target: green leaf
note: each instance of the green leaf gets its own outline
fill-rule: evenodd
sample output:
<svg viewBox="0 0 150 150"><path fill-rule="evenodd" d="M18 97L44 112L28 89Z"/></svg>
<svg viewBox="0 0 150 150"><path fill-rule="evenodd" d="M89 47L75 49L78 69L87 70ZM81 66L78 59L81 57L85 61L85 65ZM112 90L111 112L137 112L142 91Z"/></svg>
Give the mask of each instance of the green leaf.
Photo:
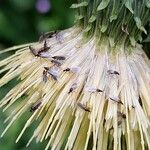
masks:
<svg viewBox="0 0 150 150"><path fill-rule="evenodd" d="M110 22L112 22L112 21L117 19L118 14L114 12L113 12L110 17Z"/></svg>
<svg viewBox="0 0 150 150"><path fill-rule="evenodd" d="M94 15L92 15L89 20L90 23L94 22L96 20L96 16Z"/></svg>
<svg viewBox="0 0 150 150"><path fill-rule="evenodd" d="M134 17L134 19L138 28L139 29L145 33L146 35L147 33L147 32L143 26L142 23L141 19L138 17Z"/></svg>
<svg viewBox="0 0 150 150"><path fill-rule="evenodd" d="M84 18L84 16L82 15L78 15L74 17L78 20L80 20Z"/></svg>
<svg viewBox="0 0 150 150"><path fill-rule="evenodd" d="M146 7L149 8L150 8L150 0L147 0L146 3Z"/></svg>
<svg viewBox="0 0 150 150"><path fill-rule="evenodd" d="M92 26L90 25L89 25L85 28L84 32L87 32L91 30Z"/></svg>
<svg viewBox="0 0 150 150"><path fill-rule="evenodd" d="M117 19L119 11L121 10L119 10L120 8L120 3L118 1L114 0L113 3L113 7L110 17L110 22L112 22L112 21Z"/></svg>
<svg viewBox="0 0 150 150"><path fill-rule="evenodd" d="M125 5L129 10L133 15L134 12L132 8L132 6L133 0L127 0L125 4Z"/></svg>
<svg viewBox="0 0 150 150"><path fill-rule="evenodd" d="M97 11L99 11L105 9L108 5L110 1L111 0L102 0L102 1L99 5L97 9Z"/></svg>
<svg viewBox="0 0 150 150"><path fill-rule="evenodd" d="M88 2L82 2L78 4L71 4L73 5L69 8L73 8L86 7L88 4Z"/></svg>
<svg viewBox="0 0 150 150"><path fill-rule="evenodd" d="M134 37L132 36L129 37L132 47L133 46L137 45L136 44L136 41Z"/></svg>
<svg viewBox="0 0 150 150"><path fill-rule="evenodd" d="M103 24L101 28L101 32L103 33L107 30L108 26L107 24Z"/></svg>

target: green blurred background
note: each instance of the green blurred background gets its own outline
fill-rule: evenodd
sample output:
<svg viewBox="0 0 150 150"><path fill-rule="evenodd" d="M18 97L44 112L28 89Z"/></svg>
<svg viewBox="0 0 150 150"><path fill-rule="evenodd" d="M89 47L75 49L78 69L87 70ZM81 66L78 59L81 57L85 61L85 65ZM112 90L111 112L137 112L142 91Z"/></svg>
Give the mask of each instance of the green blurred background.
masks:
<svg viewBox="0 0 150 150"><path fill-rule="evenodd" d="M52 30L59 30L67 28L73 25L74 18L74 14L73 10L69 9L74 0L0 0L0 50L10 46L15 45L26 43L34 41L37 41L41 33ZM27 130L17 145L15 141L23 126L26 120L25 118L30 114L26 114L21 118L25 119L19 119L8 131L4 137L0 139L0 150L25 150L23 149L31 150L35 149L38 150L42 150L46 143L36 144L34 140L28 148L25 148L25 146L31 136L33 132L34 126L36 126L36 122L32 127ZM2 88L0 88L0 99L17 83L16 78L10 82ZM12 109L2 114L2 109L0 109L0 135L6 126L3 122L4 120L13 109L13 107L10 108ZM143 43L145 51L149 54L150 43L149 45L148 41L150 41L150 33L147 39L145 35L142 36L147 42ZM7 56L13 53L8 53L0 56L0 60L5 58ZM149 28L149 25L146 27Z"/></svg>
<svg viewBox="0 0 150 150"><path fill-rule="evenodd" d="M16 44L20 44L25 43L29 41L33 41L37 40L39 35L43 32L51 30L62 29L69 27L73 22L73 13L71 9L67 9L71 6L72 0L0 0L0 42L6 46L10 46ZM41 8L37 8L38 6L39 1L48 1L49 9L49 11L46 7L45 12L46 13L41 12L43 8L43 12L44 12L44 6Z"/></svg>
<svg viewBox="0 0 150 150"><path fill-rule="evenodd" d="M69 9L74 0L0 0L0 50L11 46L30 42L37 41L42 32L46 32L52 30L61 30L72 26L74 21L74 14L73 10ZM34 127L36 123L32 127L28 129L19 142L19 143L15 144L15 141L23 126L26 120L25 118L30 114L26 114L21 118L25 119L19 119L8 131L3 138L0 138L0 150L25 150L23 149L34 150L32 149L40 150L44 148L46 143L37 144L34 140L28 148L25 147L28 141L32 135ZM0 109L0 134L2 133L7 124L2 123L13 109L11 106L11 109L4 113L2 113L2 109ZM14 80L10 82L2 88L0 88L0 100L17 82L15 78ZM3 59L7 56L13 53L7 53L3 55L0 55L0 60Z"/></svg>

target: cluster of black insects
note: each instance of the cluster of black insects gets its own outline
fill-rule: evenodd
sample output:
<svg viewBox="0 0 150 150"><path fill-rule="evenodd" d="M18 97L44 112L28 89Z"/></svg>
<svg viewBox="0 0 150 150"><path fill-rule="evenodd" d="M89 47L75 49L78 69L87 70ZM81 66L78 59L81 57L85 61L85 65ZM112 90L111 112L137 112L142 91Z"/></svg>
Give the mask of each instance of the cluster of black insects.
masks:
<svg viewBox="0 0 150 150"><path fill-rule="evenodd" d="M29 46L29 48L31 52L34 56L44 58L48 58L49 56L49 55L47 56L45 55L51 47L47 45L46 39L56 36L57 39L58 37L58 32L56 31L53 32L50 32L42 35L39 39L40 44L41 42L45 43L42 45L44 46L39 49L34 49L33 47ZM53 80L57 81L58 79L57 71L52 71L51 69L53 68L49 67L44 67L43 74L43 80L46 84L49 74L51 76ZM51 61L54 65L55 66L59 68L62 64L63 63L61 62L66 60L66 57L64 56L51 56L52 60ZM39 101L32 106L30 111L33 112L39 108L43 102ZM79 106L79 107L87 112L91 112L90 108L83 104L80 103L80 102L76 104ZM77 87L77 83L74 83L71 87L68 92L68 94L72 93ZM107 73L111 75L120 75L119 72L118 72L114 70L108 70ZM97 88L89 90L92 93L98 93L103 92L103 90ZM108 98L111 100L118 103L123 104L121 101L118 101L113 98ZM71 68L67 68L62 71L67 72L71 71ZM125 114L122 114L122 117L125 118Z"/></svg>

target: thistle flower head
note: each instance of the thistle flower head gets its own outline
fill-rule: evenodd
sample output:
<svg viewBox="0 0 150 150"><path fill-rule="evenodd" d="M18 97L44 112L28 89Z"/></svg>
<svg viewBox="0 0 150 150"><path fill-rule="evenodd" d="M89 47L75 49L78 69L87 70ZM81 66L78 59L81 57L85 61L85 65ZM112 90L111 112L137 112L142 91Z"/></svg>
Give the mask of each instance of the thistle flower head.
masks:
<svg viewBox="0 0 150 150"><path fill-rule="evenodd" d="M77 8L79 13L77 25L64 31L47 33L40 37L38 42L4 50L0 53L18 49L15 54L5 59L0 61L1 73L7 71L7 72L0 80L0 86L2 86L17 76L21 81L13 88L12 88L0 102L0 106L5 111L15 103L17 103L17 106L8 117L5 122L10 121L2 134L2 137L12 124L26 112L31 112L30 118L28 119L21 132L16 140L17 143L27 128L37 120L39 120L39 123L27 145L28 146L35 137L38 143L48 139L48 143L45 149L51 148L52 149L78 149L85 150L89 148L94 150L105 149L150 149L150 92L150 65L149 60L143 51L141 45L136 42L140 34L145 29L135 25L135 32L130 31L133 22L137 23L135 18L131 15L133 11L130 7L132 2L128 1L125 3L120 3L116 4L115 1L96 1L92 2L79 2L71 7ZM128 26L128 34L122 30L122 22L118 24L118 28L114 23L120 21L119 14L113 15L110 11L111 6L113 9L120 8L120 13L131 17L128 21L125 19ZM144 8L149 11L146 4L142 8L139 14L143 16ZM108 21L108 25L104 32L103 21ZM100 17L102 13L106 13L106 16ZM26 95L20 102L19 98ZM106 20L110 14L110 21ZM115 35L111 36L113 32L117 31ZM112 27L117 27L111 32ZM146 24L146 20L140 22ZM132 1L138 4L136 0ZM99 36L97 33L99 30Z"/></svg>

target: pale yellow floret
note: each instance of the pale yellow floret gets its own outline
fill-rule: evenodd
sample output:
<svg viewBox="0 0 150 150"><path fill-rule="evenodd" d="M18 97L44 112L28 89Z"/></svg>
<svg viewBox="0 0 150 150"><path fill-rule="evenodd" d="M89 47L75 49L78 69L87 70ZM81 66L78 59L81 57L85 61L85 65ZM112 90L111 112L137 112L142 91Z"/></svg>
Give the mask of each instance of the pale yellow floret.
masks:
<svg viewBox="0 0 150 150"><path fill-rule="evenodd" d="M16 140L17 143L27 129L35 120L39 120L39 124L35 130L32 137L27 144L28 147L29 145L35 137L37 142L42 142L48 139L48 143L45 149L59 150L63 145L65 150L87 150L89 146L94 150L105 150L113 147L114 150L120 150L123 148L128 150L143 149L150 148L150 91L150 70L149 61L142 50L141 46L137 45L131 54L126 54L123 46L121 45L116 48L120 49L113 54L108 40L104 43L96 45L97 39L94 37L87 41L83 41L83 35L80 29L73 28L60 32L60 33L63 38L63 41L59 41L54 37L47 40L47 45L51 47L48 51L51 56L62 56L66 57L66 60L62 61L62 65L57 68L60 75L57 81L54 79L51 74L48 74L46 84L43 80L43 72L45 67L56 67L52 61L51 63L52 58L43 58L33 55L29 48L29 44L14 48L5 50L4 52L19 49L15 54L5 59L0 61L0 67L5 67L0 70L0 73L7 71L5 75L0 80L0 87L17 77L21 81L12 89L6 95L0 102L0 107L3 107L4 111L12 107L13 103L17 105L5 121L6 122L10 121L1 136L3 136L13 123L27 111L31 111L31 114L24 127ZM43 42L39 43L34 43L30 44L36 51L43 46ZM80 72L66 72L62 70L73 67L79 68ZM100 89L102 92L92 92L86 90L87 86L90 89ZM24 94L27 98L23 98L20 102L19 100ZM111 73L113 70L119 74ZM139 103L141 98L142 105ZM74 89L70 92L72 86Z"/></svg>

